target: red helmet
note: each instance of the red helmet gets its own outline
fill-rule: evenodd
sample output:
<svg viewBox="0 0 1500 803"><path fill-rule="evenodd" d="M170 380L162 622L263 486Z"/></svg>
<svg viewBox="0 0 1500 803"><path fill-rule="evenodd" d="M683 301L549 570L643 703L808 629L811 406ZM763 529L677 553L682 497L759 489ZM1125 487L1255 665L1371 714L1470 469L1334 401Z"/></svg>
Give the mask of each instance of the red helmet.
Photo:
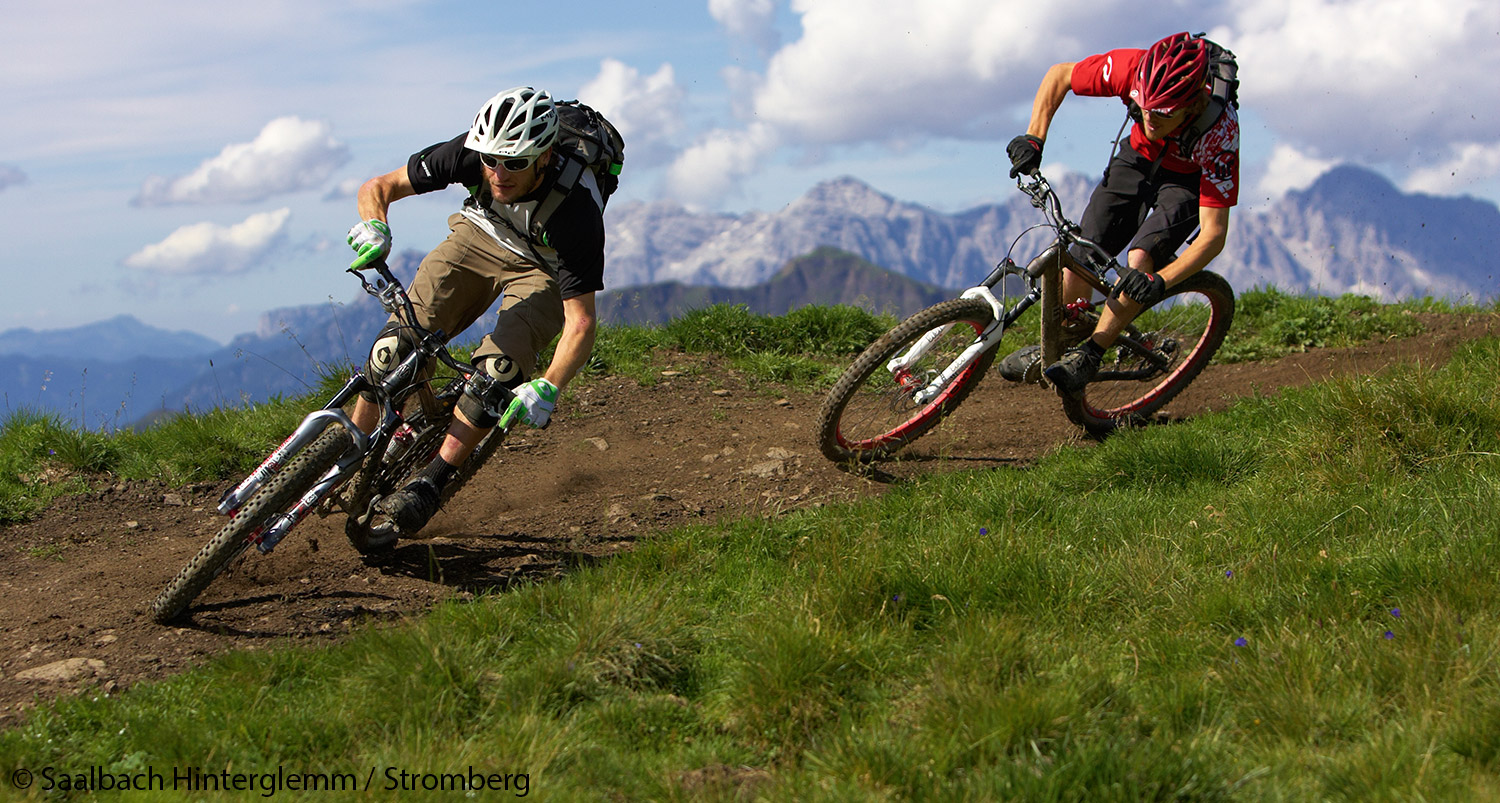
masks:
<svg viewBox="0 0 1500 803"><path fill-rule="evenodd" d="M1142 109L1169 113L1193 102L1207 86L1208 48L1203 39L1192 37L1187 31L1162 39L1150 47L1140 61L1130 92L1131 99Z"/></svg>

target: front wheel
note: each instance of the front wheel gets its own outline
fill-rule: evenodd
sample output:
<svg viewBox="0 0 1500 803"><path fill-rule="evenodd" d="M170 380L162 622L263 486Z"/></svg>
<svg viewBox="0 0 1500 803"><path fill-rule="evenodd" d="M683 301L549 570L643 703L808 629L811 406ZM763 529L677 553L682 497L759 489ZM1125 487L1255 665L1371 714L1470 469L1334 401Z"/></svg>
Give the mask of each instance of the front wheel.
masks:
<svg viewBox="0 0 1500 803"><path fill-rule="evenodd" d="M870 461L885 458L930 431L968 396L995 358L994 348L983 351L939 388L933 382L994 322L990 306L981 300L961 299L940 303L912 315L866 349L842 375L826 398L818 419L818 436L821 452L833 462ZM938 333L924 353L914 359L902 360L925 335Z"/></svg>
<svg viewBox="0 0 1500 803"><path fill-rule="evenodd" d="M1062 396L1067 416L1094 436L1104 436L1118 427L1142 424L1179 394L1203 370L1222 343L1232 323L1236 301L1230 284L1216 273L1201 271L1169 290L1166 297L1134 319L1130 332L1150 353L1150 358L1118 345L1106 353L1097 377L1079 394Z"/></svg>
<svg viewBox="0 0 1500 803"><path fill-rule="evenodd" d="M243 505L160 593L151 606L151 619L160 624L166 624L178 617L204 589L253 543L271 521L289 508L334 465L350 444L349 436L342 426L330 425L321 435L299 452L246 501Z"/></svg>

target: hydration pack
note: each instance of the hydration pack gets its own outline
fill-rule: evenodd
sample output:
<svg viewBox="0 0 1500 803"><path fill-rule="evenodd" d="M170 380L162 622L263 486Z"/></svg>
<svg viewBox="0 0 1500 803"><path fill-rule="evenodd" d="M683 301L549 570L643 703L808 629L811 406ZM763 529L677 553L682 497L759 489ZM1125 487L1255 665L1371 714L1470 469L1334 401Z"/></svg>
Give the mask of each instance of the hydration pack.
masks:
<svg viewBox="0 0 1500 803"><path fill-rule="evenodd" d="M1209 50L1208 76L1210 81L1210 100L1203 112L1182 130L1177 137L1183 154L1189 154L1198 140L1218 119L1226 107L1239 108L1237 94L1239 85L1235 55L1227 49L1205 38L1205 34L1197 33L1194 38L1203 39Z"/></svg>
<svg viewBox="0 0 1500 803"><path fill-rule="evenodd" d="M555 102L560 124L557 139L553 146L553 154L561 160L561 168L551 190L539 205L531 220L531 233L533 241L544 242L543 227L547 220L584 178L585 171L591 173L595 187L594 199L602 211L618 186L623 164L624 142L616 127L594 109L576 100Z"/></svg>

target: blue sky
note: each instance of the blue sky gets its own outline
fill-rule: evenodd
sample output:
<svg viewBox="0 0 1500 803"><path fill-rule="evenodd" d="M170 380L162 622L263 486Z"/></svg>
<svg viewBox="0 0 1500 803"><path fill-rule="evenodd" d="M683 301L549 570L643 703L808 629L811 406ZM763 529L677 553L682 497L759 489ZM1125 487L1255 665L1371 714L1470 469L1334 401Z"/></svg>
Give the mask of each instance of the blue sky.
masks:
<svg viewBox="0 0 1500 803"><path fill-rule="evenodd" d="M0 215L6 235L0 265L11 301L0 313L0 328L62 329L129 312L154 327L195 330L221 341L253 328L268 309L354 297L343 234L356 220L352 190L365 179L404 164L409 153L465 130L478 106L500 89L526 83L593 104L621 126L627 141L627 167L616 203L659 200L730 212L779 209L821 180L850 174L895 197L954 212L1013 193L1005 174L1004 142L1023 129L1037 82L1050 64L1121 46L1142 46L1178 30L1206 31L1238 53L1243 77L1243 206L1257 209L1342 161L1377 169L1408 190L1499 200L1500 6L1491 0L1213 0L1143 3L1133 0L924 0L708 0L541 3L279 0L234 4L147 0L131 4L59 0L8 8L0 72L6 119L0 130ZM1054 125L1045 156L1051 168L1098 173L1123 114L1112 100L1069 98ZM460 199L451 191L398 203L391 218L397 248L431 248Z"/></svg>

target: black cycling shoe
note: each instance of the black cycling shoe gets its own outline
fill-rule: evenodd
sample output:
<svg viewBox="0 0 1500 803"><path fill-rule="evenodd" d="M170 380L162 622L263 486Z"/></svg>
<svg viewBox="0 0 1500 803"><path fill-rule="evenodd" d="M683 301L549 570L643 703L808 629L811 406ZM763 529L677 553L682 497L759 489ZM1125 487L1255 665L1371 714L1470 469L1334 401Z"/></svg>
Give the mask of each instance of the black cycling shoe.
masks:
<svg viewBox="0 0 1500 803"><path fill-rule="evenodd" d="M1057 362L1047 367L1044 371L1045 376L1055 387L1066 393L1077 393L1083 390L1098 372L1104 351L1091 341L1085 342L1068 350Z"/></svg>
<svg viewBox="0 0 1500 803"><path fill-rule="evenodd" d="M379 502L378 509L387 515L403 535L412 535L424 527L436 513L440 504L440 492L432 482L425 478L419 478Z"/></svg>
<svg viewBox="0 0 1500 803"><path fill-rule="evenodd" d="M1040 378L1041 347L1037 345L1028 345L1012 352L1001 360L998 367L998 373L1006 381L1034 383Z"/></svg>

